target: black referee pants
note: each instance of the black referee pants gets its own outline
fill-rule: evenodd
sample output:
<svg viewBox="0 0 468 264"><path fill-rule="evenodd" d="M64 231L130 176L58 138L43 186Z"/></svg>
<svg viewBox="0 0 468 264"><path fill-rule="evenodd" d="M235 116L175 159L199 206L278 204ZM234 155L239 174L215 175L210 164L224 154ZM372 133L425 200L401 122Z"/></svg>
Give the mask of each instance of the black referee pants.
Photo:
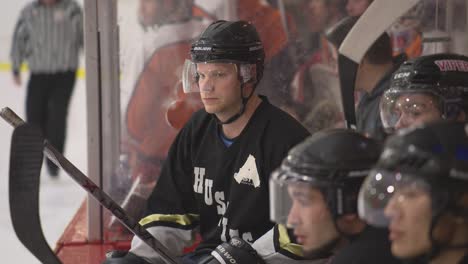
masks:
<svg viewBox="0 0 468 264"><path fill-rule="evenodd" d="M45 138L61 153L63 153L66 130L66 123L68 108L76 77L76 71L67 71L51 74L38 74L32 73L27 85L26 112L28 122L40 127ZM46 160L50 174L55 176L57 173L57 167L50 160Z"/></svg>

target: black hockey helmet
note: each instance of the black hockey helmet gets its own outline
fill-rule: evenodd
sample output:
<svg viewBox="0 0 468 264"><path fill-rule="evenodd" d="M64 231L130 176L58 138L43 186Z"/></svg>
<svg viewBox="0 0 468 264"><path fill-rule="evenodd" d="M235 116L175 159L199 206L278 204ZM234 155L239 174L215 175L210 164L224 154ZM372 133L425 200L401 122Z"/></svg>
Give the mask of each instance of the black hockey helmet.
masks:
<svg viewBox="0 0 468 264"><path fill-rule="evenodd" d="M242 105L239 112L224 122L217 119L220 124L227 124L236 120L242 115L245 110L245 106L252 95L254 90L249 94L244 96L244 89L246 83L252 83L255 90L263 75L265 55L264 49L259 35L253 24L245 21L231 21L219 20L209 25L196 41L192 44L191 51L191 61L186 61L183 73L183 86L185 92L199 91L198 82L199 79L196 68L196 63L212 63L216 62L223 63L232 63L236 65L238 74L238 78L241 84L241 93ZM252 65L256 65L254 71Z"/></svg>
<svg viewBox="0 0 468 264"><path fill-rule="evenodd" d="M265 55L264 49L259 35L256 29L251 23L244 21L231 21L219 20L209 25L196 41L192 44L191 51L192 62L196 63L205 62L230 62L238 64L252 64L256 65L256 82L258 83L263 75Z"/></svg>
<svg viewBox="0 0 468 264"><path fill-rule="evenodd" d="M441 121L436 123L409 129L400 130L397 134L389 138L386 143L382 154L377 164L373 169L362 186L359 196L359 213L361 217L371 224L378 226L388 225L389 220L383 212L394 195L400 196L414 190L429 194L432 204L432 213L431 228L429 235L433 243L433 248L442 246L440 241L435 241L434 234L434 229L441 215L448 212L456 216L468 219L468 207L461 206L459 202L462 197L468 195L468 123L449 121Z"/></svg>
<svg viewBox="0 0 468 264"><path fill-rule="evenodd" d="M468 57L454 54L436 54L421 57L404 62L396 72L392 76L390 87L382 97L380 105L380 111L382 120L384 127L392 133L405 111L412 116L425 111L429 111L431 107L435 107L440 113L440 119L453 119L457 117L460 112L466 110L468 91ZM410 97L415 94L423 94L428 95L430 99L426 99L424 103L418 101L413 97Z"/></svg>
<svg viewBox="0 0 468 264"><path fill-rule="evenodd" d="M262 43L259 35L256 29L251 23L244 21L229 21L219 20L209 25L196 41L192 45L191 51L192 61L196 63L200 62L223 61L233 62L245 64L259 64L263 65L265 55Z"/></svg>
<svg viewBox="0 0 468 264"><path fill-rule="evenodd" d="M335 220L345 214L357 213L357 196L361 185L364 179L368 174L370 169L378 159L380 152L380 144L352 130L340 129L333 129L318 132L291 149L279 168L273 172L270 183L271 219L276 222L287 225L288 217L292 204L288 191L289 186L309 186L320 190Z"/></svg>

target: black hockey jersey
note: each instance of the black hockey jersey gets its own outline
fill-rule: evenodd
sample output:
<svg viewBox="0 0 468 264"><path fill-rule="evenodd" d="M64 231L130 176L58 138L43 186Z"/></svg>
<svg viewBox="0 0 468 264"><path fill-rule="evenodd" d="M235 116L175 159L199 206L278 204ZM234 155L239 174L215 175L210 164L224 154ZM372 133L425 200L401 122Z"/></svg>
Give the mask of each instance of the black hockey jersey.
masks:
<svg viewBox="0 0 468 264"><path fill-rule="evenodd" d="M202 237L201 247L213 248L234 236L238 236L249 242L253 242L273 227L269 214L269 199L268 182L271 172L278 167L290 148L299 143L309 135L306 129L290 116L269 103L263 96L262 101L243 130L230 147L225 146L219 135L221 128L213 116L202 110L196 113L178 135L171 147L159 180L148 202L148 216L139 222L144 226L176 255L181 255L182 248L192 243L193 232L197 227ZM151 260L157 259L152 250L135 238L132 244L131 252Z"/></svg>

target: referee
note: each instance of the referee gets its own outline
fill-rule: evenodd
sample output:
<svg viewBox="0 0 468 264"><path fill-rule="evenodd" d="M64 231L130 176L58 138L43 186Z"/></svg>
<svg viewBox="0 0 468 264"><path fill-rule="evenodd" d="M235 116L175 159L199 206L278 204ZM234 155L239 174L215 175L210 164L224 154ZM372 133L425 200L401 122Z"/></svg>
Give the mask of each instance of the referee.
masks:
<svg viewBox="0 0 468 264"><path fill-rule="evenodd" d="M21 12L15 26L10 55L11 57L14 81L17 86L21 85L20 65L26 61L30 70L30 78L27 84L26 113L27 121L40 127L44 135L59 151L63 153L66 130L66 121L69 102L74 86L79 57L79 53L83 46L83 15L81 7L73 0L36 0L27 4ZM59 170L49 159L47 163L49 171L52 176L57 176Z"/></svg>

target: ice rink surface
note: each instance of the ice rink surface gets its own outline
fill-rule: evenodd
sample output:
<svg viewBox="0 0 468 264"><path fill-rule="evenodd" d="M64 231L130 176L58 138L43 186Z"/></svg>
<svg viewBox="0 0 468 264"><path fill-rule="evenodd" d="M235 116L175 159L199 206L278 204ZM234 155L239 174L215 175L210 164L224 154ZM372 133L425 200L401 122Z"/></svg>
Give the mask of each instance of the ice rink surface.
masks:
<svg viewBox="0 0 468 264"><path fill-rule="evenodd" d="M55 244L80 205L84 201L86 194L77 184L62 172L57 179L51 179L44 167L41 174L40 213L44 233L51 247L55 249ZM11 126L0 119L0 243L1 263L8 263L31 264L40 263L18 240L12 226L9 210L8 181L10 142L11 134L13 130ZM7 106L11 108L24 119L25 88L28 78L27 73L23 73L23 87L16 87L12 81L11 74L7 68L9 61L9 54L13 29L21 8L32 0L19 0L15 1L4 1L0 13L0 20L1 24L0 31L0 108ZM64 155L85 173L87 169L87 159L86 118L85 83L83 79L78 78L72 98L69 113L67 138ZM81 5L84 1L78 0Z"/></svg>
<svg viewBox="0 0 468 264"><path fill-rule="evenodd" d="M87 193L68 176L61 172L58 178L51 178L44 165L41 174L40 199L40 213L44 234L51 248L55 248L55 244L80 205L84 200ZM29 264L40 263L19 241L14 232L10 217L10 209L8 193L8 181L10 141L13 128L1 119L0 124L0 241L1 263L10 263ZM72 98L68 117L67 136L65 148L65 156L86 174L87 168L87 137L85 89L85 80L78 78ZM21 88L14 85L9 72L2 71L0 75L0 108L8 106L24 119L25 115L24 105L25 99L25 87L28 75L23 73L23 84Z"/></svg>

